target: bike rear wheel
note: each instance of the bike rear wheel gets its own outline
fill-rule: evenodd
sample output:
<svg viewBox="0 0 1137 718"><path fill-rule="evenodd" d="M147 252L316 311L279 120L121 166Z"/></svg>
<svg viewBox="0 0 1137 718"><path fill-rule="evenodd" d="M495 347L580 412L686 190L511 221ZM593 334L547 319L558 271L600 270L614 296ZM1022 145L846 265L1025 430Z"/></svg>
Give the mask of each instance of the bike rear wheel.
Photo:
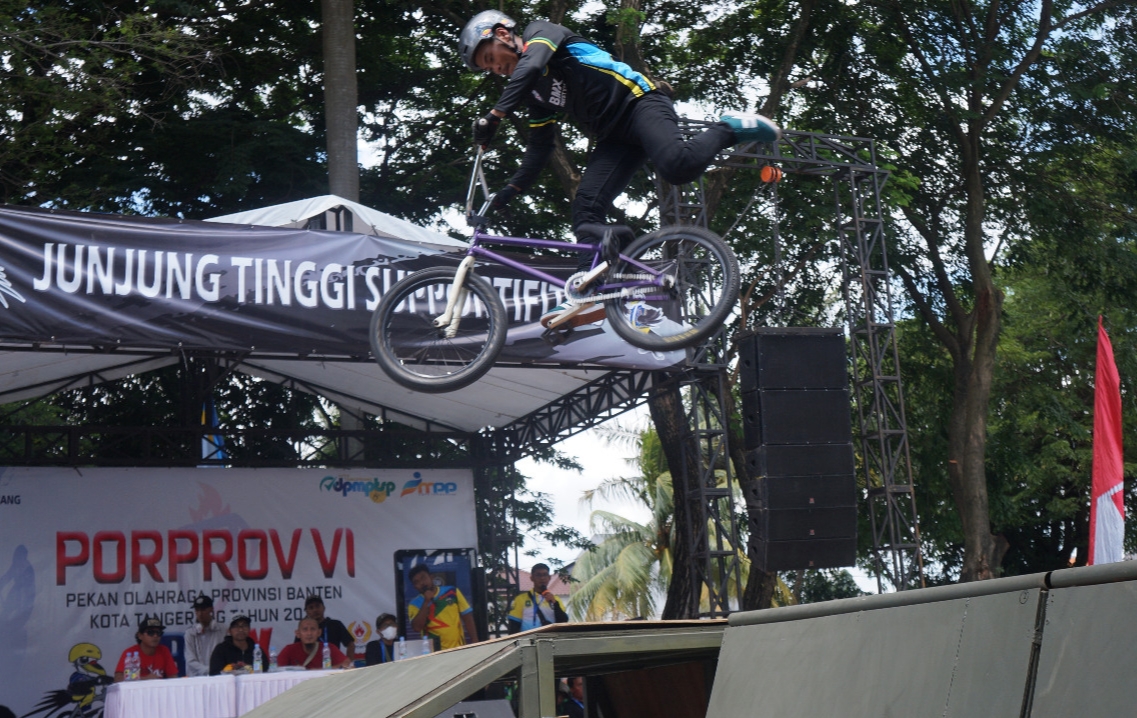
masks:
<svg viewBox="0 0 1137 718"><path fill-rule="evenodd" d="M727 318L738 300L740 283L740 272L735 254L717 234L698 227L666 227L639 238L622 253L632 261L621 260L609 275L608 282L614 284L645 272L637 263L665 273L675 279L671 287L645 287L632 290L630 296L604 300L609 324L618 335L633 346L654 351L668 351L694 346L707 340Z"/></svg>
<svg viewBox="0 0 1137 718"><path fill-rule="evenodd" d="M433 268L415 272L396 283L383 296L373 313L370 328L370 341L374 358L387 375L402 386L421 392L438 393L453 391L472 384L490 369L506 340L508 321L501 299L487 281L468 273L462 287L469 293L464 302L456 308L462 317L454 337L446 337L446 327L434 327L433 320L444 313L456 272L453 268Z"/></svg>

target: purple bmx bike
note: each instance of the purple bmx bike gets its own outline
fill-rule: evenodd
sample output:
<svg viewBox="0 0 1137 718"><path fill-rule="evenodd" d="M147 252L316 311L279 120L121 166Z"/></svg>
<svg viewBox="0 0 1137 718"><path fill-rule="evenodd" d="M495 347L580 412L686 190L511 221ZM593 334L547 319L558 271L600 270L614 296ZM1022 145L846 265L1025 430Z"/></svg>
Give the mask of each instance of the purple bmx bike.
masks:
<svg viewBox="0 0 1137 718"><path fill-rule="evenodd" d="M490 370L507 339L508 317L503 301L492 285L476 273L479 263L496 262L555 286L563 286L566 310L550 322L545 339L557 343L572 326L567 319L580 308L603 305L609 327L626 342L642 349L660 352L687 348L705 342L727 319L739 298L740 272L735 254L719 236L703 228L672 225L633 239L623 247L629 228L608 226L597 243L573 242L493 235L486 232L492 198L482 168L482 151L478 150L467 194L467 220L475 231L459 266L422 269L401 279L383 295L372 316L369 336L374 358L387 375L401 385L420 392L439 393L465 388ZM554 250L588 257L590 268L563 279L489 247ZM485 202L477 214L473 206L479 187Z"/></svg>

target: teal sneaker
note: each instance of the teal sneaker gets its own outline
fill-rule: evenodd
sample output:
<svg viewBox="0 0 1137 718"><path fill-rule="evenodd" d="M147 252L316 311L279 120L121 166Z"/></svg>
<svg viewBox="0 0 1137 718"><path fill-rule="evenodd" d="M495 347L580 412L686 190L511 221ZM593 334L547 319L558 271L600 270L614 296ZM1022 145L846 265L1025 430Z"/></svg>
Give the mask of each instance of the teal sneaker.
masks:
<svg viewBox="0 0 1137 718"><path fill-rule="evenodd" d="M780 127L766 117L754 113L732 112L721 116L719 121L728 125L734 130L737 142L758 142L771 143L776 141L782 137L782 131Z"/></svg>
<svg viewBox="0 0 1137 718"><path fill-rule="evenodd" d="M602 304L593 302L580 305L570 305L566 303L557 305L541 316L540 323L544 328L557 327L574 327L597 322L603 320L606 316L606 310Z"/></svg>

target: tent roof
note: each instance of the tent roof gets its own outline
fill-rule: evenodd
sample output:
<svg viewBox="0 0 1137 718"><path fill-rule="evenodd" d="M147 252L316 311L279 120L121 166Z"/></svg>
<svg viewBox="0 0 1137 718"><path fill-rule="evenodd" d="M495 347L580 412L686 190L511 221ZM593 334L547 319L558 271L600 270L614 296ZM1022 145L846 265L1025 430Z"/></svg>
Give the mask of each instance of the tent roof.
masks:
<svg viewBox="0 0 1137 718"><path fill-rule="evenodd" d="M304 682L246 714L251 718L307 718L312 715L338 715L399 716L405 718L431 718L492 682L514 672L525 683L545 669L558 676L606 673L715 658L720 648L726 620L713 621L649 621L637 622L554 624L519 634L403 661L359 669ZM552 690L551 680L549 685L533 685L539 691ZM546 660L553 664L539 667Z"/></svg>
<svg viewBox="0 0 1137 718"><path fill-rule="evenodd" d="M321 395L347 408L383 416L415 428L473 433L485 428L502 428L614 372L605 368L577 369L550 367L498 367L470 387L446 394L415 393L392 382L373 361L313 361L290 357L249 356L232 363L233 370L275 382L295 381L297 388ZM168 352L142 353L105 353L85 351L16 351L0 351L0 404L22 401L64 390L151 371L181 360Z"/></svg>
<svg viewBox="0 0 1137 718"><path fill-rule="evenodd" d="M467 244L441 233L429 230L402 219L335 195L326 195L207 219L211 222L279 227L305 228L309 220L339 207L348 208L355 216L352 232L361 234L405 240L444 250L464 249Z"/></svg>

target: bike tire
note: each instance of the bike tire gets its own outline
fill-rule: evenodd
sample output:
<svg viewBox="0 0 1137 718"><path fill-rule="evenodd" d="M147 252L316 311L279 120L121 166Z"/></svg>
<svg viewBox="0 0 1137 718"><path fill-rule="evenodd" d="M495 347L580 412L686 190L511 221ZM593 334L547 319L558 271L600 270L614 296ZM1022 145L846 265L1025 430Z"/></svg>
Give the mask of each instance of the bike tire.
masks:
<svg viewBox="0 0 1137 718"><path fill-rule="evenodd" d="M462 309L462 320L455 338L445 338L443 329L435 328L432 320L443 313L456 272L454 268L430 268L408 275L391 287L382 297L372 315L369 336L374 358L385 373L401 386L424 393L443 393L460 389L476 381L491 369L506 340L509 320L499 295L487 281L468 273L463 285L470 293Z"/></svg>
<svg viewBox="0 0 1137 718"><path fill-rule="evenodd" d="M675 285L669 289L649 288L635 291L629 296L607 299L605 305L609 324L618 335L630 344L650 351L669 351L695 346L707 340L726 320L738 300L740 284L740 272L737 259L730 247L716 234L700 227L673 226L663 228L639 238L622 252L624 256L656 269L675 273ZM609 276L609 282L618 283L620 275L636 274L643 271L623 259Z"/></svg>

